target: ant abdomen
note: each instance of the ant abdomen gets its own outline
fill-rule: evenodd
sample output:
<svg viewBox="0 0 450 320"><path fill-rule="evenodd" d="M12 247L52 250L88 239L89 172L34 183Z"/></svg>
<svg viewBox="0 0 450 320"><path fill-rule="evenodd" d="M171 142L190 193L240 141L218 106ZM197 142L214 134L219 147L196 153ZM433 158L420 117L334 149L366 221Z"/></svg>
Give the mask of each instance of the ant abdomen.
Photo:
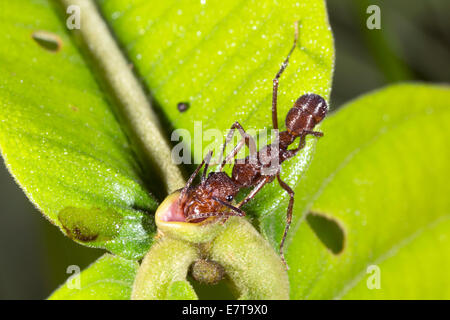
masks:
<svg viewBox="0 0 450 320"><path fill-rule="evenodd" d="M304 134L304 131L311 131L325 116L328 110L327 102L319 95L311 93L308 93L298 98L294 105L287 114L285 122L287 130L294 136L300 136Z"/></svg>

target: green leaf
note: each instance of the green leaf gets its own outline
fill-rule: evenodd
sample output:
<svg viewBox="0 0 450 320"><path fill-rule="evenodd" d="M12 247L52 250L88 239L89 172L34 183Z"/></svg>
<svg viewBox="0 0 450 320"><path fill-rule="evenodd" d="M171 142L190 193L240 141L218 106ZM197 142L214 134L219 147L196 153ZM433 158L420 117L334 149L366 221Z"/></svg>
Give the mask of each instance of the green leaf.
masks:
<svg viewBox="0 0 450 320"><path fill-rule="evenodd" d="M104 14L143 80L173 127L186 129L193 133L193 121L201 121L203 132L213 127L225 131L237 119L247 129L261 129L271 125L272 81L291 47L294 36L294 21L300 21L300 43L292 55L289 66L283 75L280 83L279 106L280 115L285 115L296 99L305 92L314 92L325 97L329 97L334 58L333 41L328 22L324 1L317 0L297 1L290 0L277 3L270 1L219 1L164 1L154 2L121 0L103 1L99 2ZM182 114L176 109L179 101L189 102L190 108ZM199 150L195 150L197 163L202 158Z"/></svg>
<svg viewBox="0 0 450 320"><path fill-rule="evenodd" d="M322 127L325 134L318 144L314 160L296 188L295 216L288 242L287 258L290 266L291 298L297 299L368 298L395 299L409 298L442 299L450 298L450 277L446 271L450 268L450 253L448 249L450 234L450 203L448 199L448 181L450 174L448 142L450 138L450 91L448 86L434 86L418 84L404 84L390 87L364 96L349 103L325 121ZM324 233L332 234L326 226L305 219L308 211L322 217L343 230L343 251L334 253L325 246ZM375 270L379 268L380 289L373 289Z"/></svg>
<svg viewBox="0 0 450 320"><path fill-rule="evenodd" d="M360 98L326 120L321 130L325 133L311 162L316 140L311 138L301 154L283 165L282 177L296 192L293 224L287 243L292 298L349 298L450 297L447 272L450 262L448 251L448 187L449 91L447 87L405 85L394 87ZM147 180L128 139L112 111L112 106L67 31L57 9L44 0L1 2L0 14L1 40L0 62L3 68L0 77L0 147L8 167L31 200L51 220L77 241L135 259L141 257L149 248L155 230L149 214L155 211L156 200L148 194L143 182ZM98 0L99 6L145 87L152 95L169 132L173 129L186 129L194 139L185 142L192 150L193 157L198 164L205 151L218 146L202 144L202 135L209 129L225 130L238 120L248 131L272 127L270 109L273 79L292 44L294 21L300 20L300 43L280 81L279 110L280 123L295 99L305 92L313 92L329 98L334 57L333 42L324 2L320 0L271 2L267 1L192 1ZM254 215L261 231L277 249L284 227L288 195L274 183L265 188L244 210ZM369 290L366 284L368 267L375 264L381 269L381 290ZM110 261L84 271L93 279L108 279ZM129 287L135 271L134 262L123 262L130 267L119 277L128 279L120 296L129 298ZM170 297L183 284L172 282L165 294ZM106 287L87 294L97 298L110 292ZM190 103L189 109L181 114L176 106L181 101Z"/></svg>
<svg viewBox="0 0 450 320"><path fill-rule="evenodd" d="M106 93L101 90L86 60L69 34L59 8L44 0L30 1L21 0L2 4L0 25L4 31L0 37L8 50L0 51L0 60L5 67L0 79L0 146L8 168L31 200L48 218L76 241L92 246L101 247L129 258L139 258L148 250L155 228L147 216L156 208L156 202L145 189L143 181L147 181L130 143L116 118ZM131 60L171 127L188 129L193 134L193 120L203 121L203 131L212 128L227 129L235 118L251 130L270 123L271 81L292 44L295 21L300 20L300 44L291 57L291 65L283 75L279 98L280 112L285 113L300 94L311 91L329 96L333 62L333 44L323 1L313 0L302 3L287 1L277 5L271 2L210 1L206 4L194 1L148 3L143 1L100 1L99 5ZM190 109L182 115L176 110L178 101L189 101ZM202 158L202 151L210 148L201 146L193 150L197 162ZM89 43L89 51L93 51L99 43ZM241 14L250 18L242 22ZM312 144L307 147L309 156Z"/></svg>
<svg viewBox="0 0 450 320"><path fill-rule="evenodd" d="M63 227L58 217L60 211L80 209L80 213L63 229L73 236L86 229L89 236L81 234L75 240L95 238L85 244L102 247L129 257L141 257L149 245L153 227L146 219L148 212L153 212L156 203L142 187L143 173L136 161L130 145L112 112L110 106L53 7L43 0L34 2L16 1L4 6L2 23L4 42L8 44L8 51L2 52L1 59L6 68L1 77L1 128L0 143L3 155L11 171L30 198L53 223ZM193 119L203 121L203 129L214 128L225 129L231 125L229 119L237 119L251 128L270 119L269 113L271 81L290 47L293 36L293 21L300 20L301 48L295 51L291 59L291 67L286 71L280 93L280 111L284 113L300 93L312 90L328 96L333 62L332 38L329 29L323 1L310 1L297 7L297 2L285 2L279 6L257 2L209 2L205 5L187 1L170 6L164 2L148 4L109 1L101 3L119 38L130 48L128 52L139 72L149 74L144 80L174 128L188 128L192 132ZM112 219L104 232L108 234L110 229L121 229L114 238L102 235L102 223L93 224L80 217L113 210L117 219ZM187 113L179 114L175 106L178 101L188 101L191 106ZM140 37L142 23L151 23L153 30ZM167 28L167 23L177 24L183 31L182 35ZM239 24L241 13L255 18ZM196 149L196 160L201 158L202 147ZM166 14L173 19L161 19L157 12ZM157 70L148 73L145 69L150 65ZM242 110L251 117L241 118ZM223 117L231 112L233 118ZM294 97L285 92L296 92ZM186 15L193 19L186 22ZM182 59L189 61L179 65Z"/></svg>
<svg viewBox="0 0 450 320"><path fill-rule="evenodd" d="M135 275L139 266L137 262L129 260L116 256L105 254L85 270L77 276L69 278L66 283L56 290L49 298L52 300L87 300L91 299L106 300L112 299L117 300L129 300L131 296L132 287Z"/></svg>
<svg viewBox="0 0 450 320"><path fill-rule="evenodd" d="M0 59L2 70L0 77L0 144L3 157L9 169L30 199L50 221L58 226L75 240L90 246L106 248L112 252L131 258L141 257L149 248L155 227L149 216L155 210L157 203L144 187L142 170L136 159L130 143L115 116L105 94L99 87L89 67L69 34L64 21L58 15L59 10L47 1L20 1L2 2L0 13L1 42Z"/></svg>
<svg viewBox="0 0 450 320"><path fill-rule="evenodd" d="M313 92L329 98L334 62L333 40L324 1L318 0L273 2L269 1L205 1L161 1L157 2L120 0L99 1L101 9L134 66L170 125L171 129L185 129L190 133L191 139L183 142L189 147L196 164L200 163L206 152L212 149L218 150L223 142L223 137L234 121L239 121L247 131L252 132L272 127L271 113L272 81L291 47L294 35L294 21L300 21L299 43L292 55L288 66L280 80L278 103L279 125L283 128L284 118L296 99L306 92ZM269 239L274 247L278 247L285 218L283 208L276 210L281 201L287 201L284 192L275 183L265 188L244 210L249 214L258 216L261 230ZM292 185L296 185L311 159L315 139L309 139L303 153L285 165L283 174ZM181 114L177 109L177 104L182 101L190 103L189 109ZM220 129L220 137L208 137L209 129Z"/></svg>

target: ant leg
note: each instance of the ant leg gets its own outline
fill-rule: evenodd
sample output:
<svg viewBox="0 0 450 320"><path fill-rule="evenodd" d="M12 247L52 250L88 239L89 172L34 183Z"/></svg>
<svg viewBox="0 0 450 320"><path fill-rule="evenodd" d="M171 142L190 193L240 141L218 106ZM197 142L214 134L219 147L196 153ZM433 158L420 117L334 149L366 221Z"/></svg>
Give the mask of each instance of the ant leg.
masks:
<svg viewBox="0 0 450 320"><path fill-rule="evenodd" d="M297 148L288 150L286 152L286 159L288 159L294 157L299 151L305 147L306 142L305 135L301 135L300 138L299 144Z"/></svg>
<svg viewBox="0 0 450 320"><path fill-rule="evenodd" d="M316 131L304 130L303 133L305 135L310 134L316 137L321 137L323 136L323 132Z"/></svg>
<svg viewBox="0 0 450 320"><path fill-rule="evenodd" d="M226 223L226 222L230 216L238 216L242 217L245 216L245 212L238 207L236 207L215 197L212 199L226 206L231 209L235 212L237 212L237 214L231 214L231 212L228 212L228 214L221 215L225 217L224 218L221 222L222 225Z"/></svg>
<svg viewBox="0 0 450 320"><path fill-rule="evenodd" d="M213 152L212 150L210 151L209 151L207 155L206 155L204 160L205 166L204 170L202 174L202 179L201 177L202 184L205 181L206 177L206 175L209 165Z"/></svg>
<svg viewBox="0 0 450 320"><path fill-rule="evenodd" d="M238 143L233 149L226 157L221 164L219 172L220 171L222 171L225 164L232 160L243 146L244 144L244 139L241 139Z"/></svg>
<svg viewBox="0 0 450 320"><path fill-rule="evenodd" d="M233 212L237 212L231 216L237 215L238 216L245 216L245 212L238 207L236 207L216 197L212 197L212 199L231 209Z"/></svg>
<svg viewBox="0 0 450 320"><path fill-rule="evenodd" d="M296 21L294 25L295 27L294 41L293 45L288 54L286 58L282 64L280 69L273 80L273 87L272 108L272 115L273 129L278 129L277 107L277 95L278 89L279 79L281 75L288 65L289 59L296 46L298 39L298 21Z"/></svg>
<svg viewBox="0 0 450 320"><path fill-rule="evenodd" d="M261 180L252 190L238 205L237 207L239 208L245 204L249 201L261 190L264 185L270 181L271 176L267 176L266 178L262 179Z"/></svg>
<svg viewBox="0 0 450 320"><path fill-rule="evenodd" d="M192 215L188 218L185 220L188 222L194 220L206 218L211 217L220 217L224 216L227 218L230 216L238 216L242 217L245 216L245 212L239 208L235 207L232 205L218 198L214 197L212 197L213 200L218 202L223 205L231 209L231 211L219 212L200 213Z"/></svg>
<svg viewBox="0 0 450 320"><path fill-rule="evenodd" d="M310 134L316 137L321 137L323 136L323 132L313 131L308 130L304 130L302 136L301 134L299 144L297 148L291 150L287 150L287 155L286 159L288 159L294 156L298 153L298 151L304 148L306 143L306 135L309 134Z"/></svg>
<svg viewBox="0 0 450 320"><path fill-rule="evenodd" d="M250 155L256 154L256 145L255 141L252 136L246 133L244 129L238 121L234 122L229 131L222 149L221 156L219 163L222 161L221 165L218 171L222 171L226 163L231 159L235 157L235 156L243 146L244 142L250 150ZM241 133L242 139L230 153L226 158L223 162L222 159L225 152L226 146L231 140L236 129Z"/></svg>
<svg viewBox="0 0 450 320"><path fill-rule="evenodd" d="M246 214L242 215L237 213L235 213L232 211L229 211L225 212L217 212L201 213L193 215L192 215L188 218L186 218L186 222L188 222L199 219L204 219L212 217L225 217L225 219L227 219L231 216L243 216ZM222 222L223 223L227 222L226 221L226 220Z"/></svg>
<svg viewBox="0 0 450 320"><path fill-rule="evenodd" d="M280 244L280 256L287 269L289 269L286 262L284 255L284 250L283 252L284 245L288 231L289 230L292 219L292 212L294 200L294 191L281 179L280 174L277 174L277 179L281 187L286 191L287 191L290 197L287 213L285 230L284 231L283 237Z"/></svg>

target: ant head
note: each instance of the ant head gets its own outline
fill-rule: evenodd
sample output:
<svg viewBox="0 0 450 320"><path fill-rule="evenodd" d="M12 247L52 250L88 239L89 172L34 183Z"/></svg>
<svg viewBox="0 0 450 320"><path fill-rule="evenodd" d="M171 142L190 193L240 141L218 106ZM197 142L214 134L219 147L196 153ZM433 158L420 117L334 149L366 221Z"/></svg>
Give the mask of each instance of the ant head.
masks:
<svg viewBox="0 0 450 320"><path fill-rule="evenodd" d="M288 113L285 121L287 130L294 136L300 136L304 130L312 130L318 123L322 121L328 111L328 107L326 101L320 96L316 94L309 93L304 95L297 99L293 106Z"/></svg>
<svg viewBox="0 0 450 320"><path fill-rule="evenodd" d="M206 174L210 159L212 155L211 150L189 179L185 186L181 191L177 202L177 206L186 221L193 222L200 222L209 217L226 215L226 211L231 209L241 215L246 215L239 209L234 207L230 204L240 189L237 183L224 172L211 172L206 179ZM193 186L192 183L202 166L205 165L200 184Z"/></svg>
<svg viewBox="0 0 450 320"><path fill-rule="evenodd" d="M234 198L239 191L239 187L234 182L225 172L211 172L206 179L194 187L190 187L186 192L185 196L179 203L180 208L182 208L185 218L201 214L214 213L222 212L224 209L228 210L224 204L225 203L229 203L231 204Z"/></svg>

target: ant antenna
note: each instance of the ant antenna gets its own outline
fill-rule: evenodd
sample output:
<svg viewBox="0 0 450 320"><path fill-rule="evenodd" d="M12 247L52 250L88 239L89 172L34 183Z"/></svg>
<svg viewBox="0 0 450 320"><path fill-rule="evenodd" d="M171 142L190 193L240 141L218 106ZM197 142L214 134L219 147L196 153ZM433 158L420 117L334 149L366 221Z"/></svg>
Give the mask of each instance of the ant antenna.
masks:
<svg viewBox="0 0 450 320"><path fill-rule="evenodd" d="M190 177L185 186L180 193L180 195L179 199L184 199L186 195L188 189L192 184L193 181L202 167L206 163L205 171L203 173L203 178L208 167L208 165L212 155L212 151L209 151L205 158L204 158L202 162L196 169Z"/></svg>
<svg viewBox="0 0 450 320"><path fill-rule="evenodd" d="M205 166L204 170L202 174L202 178L201 179L202 183L204 183L206 176L206 175L209 165L213 152L212 150L210 151L209 151L205 158L204 163L205 161Z"/></svg>
<svg viewBox="0 0 450 320"><path fill-rule="evenodd" d="M282 64L280 69L273 80L273 88L272 109L272 115L273 129L278 129L277 106L277 95L279 79L281 75L288 65L289 59L297 44L299 32L299 20L294 23L295 32L294 37L294 41L293 45L288 54L286 58Z"/></svg>
<svg viewBox="0 0 450 320"><path fill-rule="evenodd" d="M232 205L218 198L213 196L212 199L229 208L234 211L238 213L239 216L245 216L245 212L239 208Z"/></svg>

